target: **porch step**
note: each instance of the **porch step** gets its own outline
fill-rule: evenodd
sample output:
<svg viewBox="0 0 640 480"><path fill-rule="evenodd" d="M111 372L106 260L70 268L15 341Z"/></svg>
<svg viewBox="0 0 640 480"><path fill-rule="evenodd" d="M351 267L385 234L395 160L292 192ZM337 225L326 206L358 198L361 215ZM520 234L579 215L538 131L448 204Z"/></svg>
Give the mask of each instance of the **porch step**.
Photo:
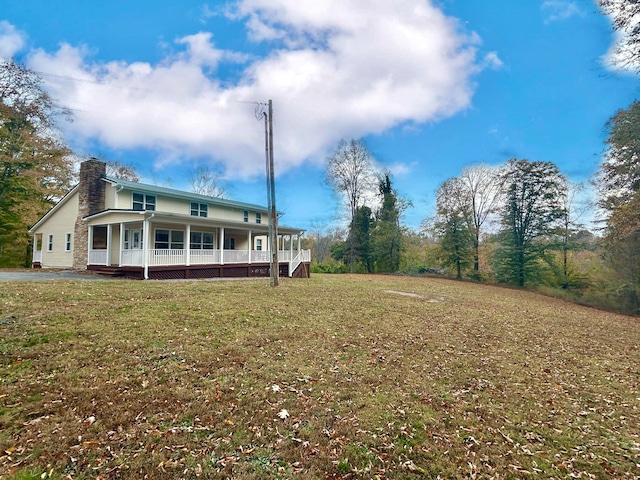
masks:
<svg viewBox="0 0 640 480"><path fill-rule="evenodd" d="M97 273L101 275L113 277L122 277L126 275L126 272L121 269L117 267L108 267L106 266L99 269L94 270L96 274Z"/></svg>

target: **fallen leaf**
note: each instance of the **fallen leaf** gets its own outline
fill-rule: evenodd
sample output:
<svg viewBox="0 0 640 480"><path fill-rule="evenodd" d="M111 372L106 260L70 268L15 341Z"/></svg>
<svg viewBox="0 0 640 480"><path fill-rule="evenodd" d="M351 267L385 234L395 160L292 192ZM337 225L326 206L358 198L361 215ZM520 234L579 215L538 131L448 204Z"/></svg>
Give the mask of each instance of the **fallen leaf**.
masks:
<svg viewBox="0 0 640 480"><path fill-rule="evenodd" d="M290 415L288 411L285 409L283 409L277 414L279 418L283 420L287 419Z"/></svg>

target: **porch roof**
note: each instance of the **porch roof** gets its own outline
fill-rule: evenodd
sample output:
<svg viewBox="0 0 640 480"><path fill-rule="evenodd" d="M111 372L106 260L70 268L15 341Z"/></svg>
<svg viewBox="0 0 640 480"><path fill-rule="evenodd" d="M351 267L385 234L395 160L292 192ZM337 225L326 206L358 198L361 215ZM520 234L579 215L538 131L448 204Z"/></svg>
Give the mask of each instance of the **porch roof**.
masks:
<svg viewBox="0 0 640 480"><path fill-rule="evenodd" d="M82 218L91 226L125 223L136 223L152 219L156 222L166 223L180 225L188 225L215 228L220 227L266 234L268 233L268 224L259 224L242 222L208 217L198 217L184 214L156 211L136 211L128 209L108 209ZM285 226L277 226L278 233L288 235L298 235L304 233L304 230Z"/></svg>

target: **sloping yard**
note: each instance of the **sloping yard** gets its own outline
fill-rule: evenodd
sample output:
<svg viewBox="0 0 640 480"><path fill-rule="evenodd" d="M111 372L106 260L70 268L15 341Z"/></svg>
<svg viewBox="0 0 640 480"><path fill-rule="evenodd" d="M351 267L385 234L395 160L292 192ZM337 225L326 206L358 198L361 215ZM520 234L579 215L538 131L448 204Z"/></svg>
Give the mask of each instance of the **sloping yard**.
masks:
<svg viewBox="0 0 640 480"><path fill-rule="evenodd" d="M223 478L248 479L291 478L639 478L640 469L640 320L590 309L525 292L443 280L379 276L315 276L308 280L285 280L274 290L264 281L206 282L66 281L42 283L3 283L0 289L0 477L8 479Z"/></svg>

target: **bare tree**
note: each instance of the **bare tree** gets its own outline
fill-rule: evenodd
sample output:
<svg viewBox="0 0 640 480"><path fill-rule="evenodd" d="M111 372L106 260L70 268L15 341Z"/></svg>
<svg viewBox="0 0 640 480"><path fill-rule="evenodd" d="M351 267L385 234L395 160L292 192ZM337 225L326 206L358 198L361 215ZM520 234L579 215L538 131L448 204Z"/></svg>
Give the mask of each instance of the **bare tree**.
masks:
<svg viewBox="0 0 640 480"><path fill-rule="evenodd" d="M478 164L465 167L462 171L460 177L460 184L463 189L465 198L463 201L468 204L469 212L470 229L473 236L474 262L474 270L479 272L479 249L481 230L483 226L492 213L495 213L501 198L501 183L498 169L485 164Z"/></svg>
<svg viewBox="0 0 640 480"><path fill-rule="evenodd" d="M224 198L227 193L227 188L219 171L215 170L208 166L199 166L190 174L190 181L192 192L203 195L219 198Z"/></svg>
<svg viewBox="0 0 640 480"><path fill-rule="evenodd" d="M640 74L640 0L597 0L597 3L604 13L612 18L614 29L620 32L622 35L620 40L614 51L613 64L624 69L631 69Z"/></svg>
<svg viewBox="0 0 640 480"><path fill-rule="evenodd" d="M139 182L139 177L136 171L134 166L127 164L122 163L118 161L112 161L106 160L106 174L112 177L133 182Z"/></svg>
<svg viewBox="0 0 640 480"><path fill-rule="evenodd" d="M371 161L371 155L364 141L352 139L348 142L341 140L336 149L328 158L328 162L326 170L326 180L332 187L335 193L342 198L349 210L349 223L351 227L356 214L358 207L362 205L365 193L373 189L375 185L375 176ZM350 272L354 272L355 258L353 235L349 234L350 252Z"/></svg>

